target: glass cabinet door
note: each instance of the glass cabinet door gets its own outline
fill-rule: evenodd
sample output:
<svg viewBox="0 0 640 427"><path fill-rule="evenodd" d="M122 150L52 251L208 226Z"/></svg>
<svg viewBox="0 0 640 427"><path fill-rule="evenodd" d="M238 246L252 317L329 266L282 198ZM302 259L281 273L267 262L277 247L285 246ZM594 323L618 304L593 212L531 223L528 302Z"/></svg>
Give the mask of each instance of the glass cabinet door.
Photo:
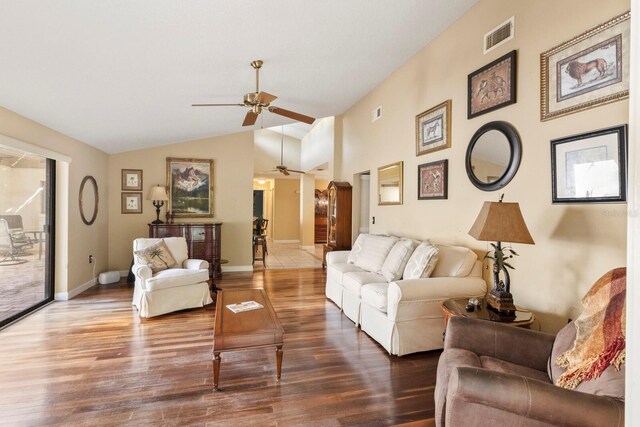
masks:
<svg viewBox="0 0 640 427"><path fill-rule="evenodd" d="M336 190L334 186L329 189L328 202L328 244L335 245L336 241L337 210L336 197Z"/></svg>

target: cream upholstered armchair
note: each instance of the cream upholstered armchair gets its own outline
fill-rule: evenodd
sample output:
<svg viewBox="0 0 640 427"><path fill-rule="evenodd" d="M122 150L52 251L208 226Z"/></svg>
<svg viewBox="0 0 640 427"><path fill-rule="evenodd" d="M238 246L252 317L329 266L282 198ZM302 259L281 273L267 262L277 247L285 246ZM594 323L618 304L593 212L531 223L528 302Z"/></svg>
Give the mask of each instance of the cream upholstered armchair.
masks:
<svg viewBox="0 0 640 427"><path fill-rule="evenodd" d="M135 286L132 304L138 309L140 317L151 317L189 308L201 307L212 302L207 281L209 277L207 260L188 259L188 254L186 240L182 237L169 237L164 239L154 238L138 238L133 241L134 261L132 271L135 276Z"/></svg>

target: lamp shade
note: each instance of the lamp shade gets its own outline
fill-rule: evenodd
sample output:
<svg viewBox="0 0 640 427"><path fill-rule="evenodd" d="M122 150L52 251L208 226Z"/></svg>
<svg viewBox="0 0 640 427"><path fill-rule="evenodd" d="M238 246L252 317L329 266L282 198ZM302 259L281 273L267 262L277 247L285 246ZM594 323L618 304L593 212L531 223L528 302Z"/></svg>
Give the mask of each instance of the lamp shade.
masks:
<svg viewBox="0 0 640 427"><path fill-rule="evenodd" d="M494 202L484 202L482 208L468 234L481 241L490 241L535 244L522 216L518 203Z"/></svg>
<svg viewBox="0 0 640 427"><path fill-rule="evenodd" d="M151 187L147 197L147 200L158 201L167 201L168 199L166 191L164 186L158 185Z"/></svg>

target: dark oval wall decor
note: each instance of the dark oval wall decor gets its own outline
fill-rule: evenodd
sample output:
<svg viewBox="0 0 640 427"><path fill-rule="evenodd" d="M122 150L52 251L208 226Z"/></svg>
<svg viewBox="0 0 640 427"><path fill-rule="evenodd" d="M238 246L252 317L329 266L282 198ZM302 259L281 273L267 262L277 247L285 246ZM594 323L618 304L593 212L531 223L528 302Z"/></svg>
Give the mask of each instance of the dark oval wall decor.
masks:
<svg viewBox="0 0 640 427"><path fill-rule="evenodd" d="M98 210L99 196L97 182L93 176L85 176L82 181L80 186L79 195L79 208L81 217L83 221L86 225L92 225L97 218ZM85 186L88 181L89 181L93 190L94 200L93 212L90 219L88 220L85 214L85 207L83 201L83 194Z"/></svg>
<svg viewBox="0 0 640 427"><path fill-rule="evenodd" d="M518 132L510 123L503 121L493 121L481 126L473 135L468 146L465 159L466 172L473 185L484 191L493 191L501 189L513 179L519 167L522 154L522 146ZM489 175L490 172L481 173L477 170L481 164L496 175Z"/></svg>

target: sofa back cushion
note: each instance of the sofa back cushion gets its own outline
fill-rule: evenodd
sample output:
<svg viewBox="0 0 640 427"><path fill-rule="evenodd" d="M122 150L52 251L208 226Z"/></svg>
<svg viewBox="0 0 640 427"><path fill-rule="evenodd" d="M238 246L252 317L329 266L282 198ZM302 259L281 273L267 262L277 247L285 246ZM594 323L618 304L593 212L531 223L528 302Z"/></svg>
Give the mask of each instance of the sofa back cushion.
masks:
<svg viewBox="0 0 640 427"><path fill-rule="evenodd" d="M600 377L581 382L575 389L577 391L597 395L608 396L624 400L625 396L625 365L624 362L618 372L613 365L608 366L600 376ZM559 377L564 373L565 369L557 365L555 362L559 356L573 347L576 336L576 330L574 322L570 322L558 333L554 342L551 355L549 359L548 373L551 380L555 385Z"/></svg>
<svg viewBox="0 0 640 427"><path fill-rule="evenodd" d="M476 253L466 247L454 246L438 245L439 253L439 260L432 274L432 277L465 277L469 275L477 259Z"/></svg>
<svg viewBox="0 0 640 427"><path fill-rule="evenodd" d="M357 266L370 272L381 274L382 267L386 258L396 242L399 241L397 237L377 235L368 235L357 258L354 263Z"/></svg>
<svg viewBox="0 0 640 427"><path fill-rule="evenodd" d="M424 241L418 245L416 249L414 250L405 267L403 274L403 279L417 279L430 277L439 260L439 249L428 241Z"/></svg>
<svg viewBox="0 0 640 427"><path fill-rule="evenodd" d="M382 274L388 282L399 280L402 276L406 265L408 261L418 244L417 242L409 239L401 239L393 246L384 262L382 269Z"/></svg>
<svg viewBox="0 0 640 427"><path fill-rule="evenodd" d="M356 240L352 246L352 248L348 256L347 262L354 265L356 261L359 257L361 253L367 238L369 237L369 234L363 233L359 234Z"/></svg>

